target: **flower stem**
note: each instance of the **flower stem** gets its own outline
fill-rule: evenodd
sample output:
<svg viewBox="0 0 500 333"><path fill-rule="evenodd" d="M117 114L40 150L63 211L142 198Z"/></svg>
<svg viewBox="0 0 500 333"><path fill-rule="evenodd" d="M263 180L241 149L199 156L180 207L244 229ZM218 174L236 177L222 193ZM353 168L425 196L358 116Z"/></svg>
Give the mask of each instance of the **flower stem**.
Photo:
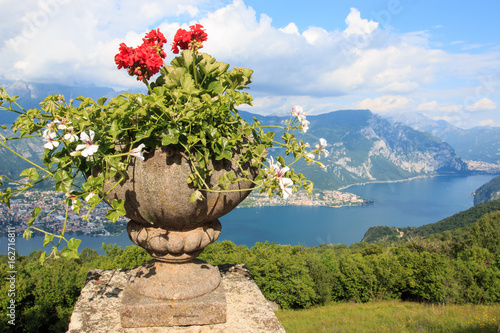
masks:
<svg viewBox="0 0 500 333"><path fill-rule="evenodd" d="M193 69L193 73L195 84L196 87L197 85L197 79L196 62L196 47L194 47L193 50L193 60L192 65Z"/></svg>
<svg viewBox="0 0 500 333"><path fill-rule="evenodd" d="M150 85L148 81L145 77L143 77L143 81L146 85L150 94L154 93L153 92Z"/></svg>
<svg viewBox="0 0 500 333"><path fill-rule="evenodd" d="M18 153L5 145L4 142L0 142L0 145L8 150L22 159L31 164L37 168L44 171L52 176L54 175L49 171L48 170L41 167L35 163L29 160Z"/></svg>

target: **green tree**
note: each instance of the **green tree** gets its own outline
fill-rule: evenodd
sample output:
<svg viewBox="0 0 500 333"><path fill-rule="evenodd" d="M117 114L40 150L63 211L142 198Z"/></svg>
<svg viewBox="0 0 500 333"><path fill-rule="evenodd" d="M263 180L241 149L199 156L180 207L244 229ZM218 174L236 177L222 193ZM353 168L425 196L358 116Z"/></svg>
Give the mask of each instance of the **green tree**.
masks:
<svg viewBox="0 0 500 333"><path fill-rule="evenodd" d="M311 306L317 297L314 288L314 282L309 273L302 246L279 245L266 242L264 243L257 243L252 247L251 251L253 255L249 259L247 265L255 280L265 297L276 302L284 309L295 308L302 308Z"/></svg>

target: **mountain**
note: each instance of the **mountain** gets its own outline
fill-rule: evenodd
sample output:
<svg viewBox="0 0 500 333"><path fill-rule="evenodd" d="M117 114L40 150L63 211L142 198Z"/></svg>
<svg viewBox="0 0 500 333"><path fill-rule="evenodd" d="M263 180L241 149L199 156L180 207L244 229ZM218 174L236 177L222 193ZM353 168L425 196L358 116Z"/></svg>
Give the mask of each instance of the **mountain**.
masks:
<svg viewBox="0 0 500 333"><path fill-rule="evenodd" d="M500 176L497 176L479 188L474 192L474 205L485 203L492 200L500 199Z"/></svg>
<svg viewBox="0 0 500 333"><path fill-rule="evenodd" d="M478 161L490 163L500 164L500 127L481 126L468 129L462 129L452 125L443 120L433 120L418 113L401 113L390 115L388 118L394 122L399 122L412 127L417 130L429 132L450 144L455 150L458 155L465 160Z"/></svg>
<svg viewBox="0 0 500 333"><path fill-rule="evenodd" d="M310 123L310 130L305 134L297 136L305 142L309 142L312 148L321 137L327 140L329 156L320 160L327 166L327 172L320 170L316 165L310 166L302 164L297 164L297 170L305 175L315 183L315 187L321 189L336 189L358 183L401 180L419 176L425 176L443 173L462 173L467 171L467 166L457 155L450 145L431 134L415 130L408 126L398 123L393 124L387 120L374 114L368 110L344 110L313 116L307 116ZM258 116L259 121L263 124L273 124L277 125L287 118L283 117L274 117ZM251 118L249 114L242 113L245 119Z"/></svg>
<svg viewBox="0 0 500 333"><path fill-rule="evenodd" d="M10 96L19 96L17 102L26 110L33 108L38 108L45 97L52 94L59 94L64 95L66 100L74 99L79 96L83 96L92 98L96 100L101 97L110 98L120 94L111 88L88 86L66 86L54 84L29 83L21 81L12 81L0 80L0 87L4 88ZM13 123L17 117L17 114L13 112L0 111L0 124L8 125Z"/></svg>
<svg viewBox="0 0 500 333"><path fill-rule="evenodd" d="M41 159L44 151L43 143L44 143L41 137L27 139L7 141L6 146L13 149L24 157L38 163L41 163ZM0 147L0 166L0 175L4 175L12 179L16 180L21 172L25 169L34 166L20 158L8 150L2 147ZM5 130L0 128L0 135L7 138L14 136L10 129Z"/></svg>

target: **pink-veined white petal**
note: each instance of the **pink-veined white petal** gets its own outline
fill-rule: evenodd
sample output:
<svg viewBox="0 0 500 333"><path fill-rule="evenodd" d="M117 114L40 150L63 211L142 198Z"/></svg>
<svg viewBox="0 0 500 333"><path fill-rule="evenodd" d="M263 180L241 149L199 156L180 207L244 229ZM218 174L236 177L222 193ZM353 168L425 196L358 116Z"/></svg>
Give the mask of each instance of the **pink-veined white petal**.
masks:
<svg viewBox="0 0 500 333"><path fill-rule="evenodd" d="M289 188L293 185L293 181L291 179L284 177L282 178L280 178L279 183L280 188L284 199L287 199L289 195L291 195L293 191L292 188Z"/></svg>
<svg viewBox="0 0 500 333"><path fill-rule="evenodd" d="M93 130L89 130L89 135L88 135L84 132L80 133L80 140L84 142L86 144L81 144L77 145L76 150L82 150L82 151L81 155L85 157L91 156L92 155L97 152L98 148L98 145L94 144L93 141L94 136L94 132Z"/></svg>
<svg viewBox="0 0 500 333"><path fill-rule="evenodd" d="M63 137L64 139L70 141L68 142L73 142L79 139L78 138L78 137L75 133L74 135L73 129L74 131L73 127L67 127L67 132Z"/></svg>
<svg viewBox="0 0 500 333"><path fill-rule="evenodd" d="M144 158L142 150L143 150L145 146L142 142L139 146L131 150L129 154L132 156L133 156L142 160L143 162L144 160Z"/></svg>
<svg viewBox="0 0 500 333"><path fill-rule="evenodd" d="M310 122L306 120L303 120L301 123L301 130L304 134L305 133L308 131Z"/></svg>
<svg viewBox="0 0 500 333"><path fill-rule="evenodd" d="M43 134L43 139L46 143L44 144L44 148L49 149L51 150L56 148L59 146L59 142L54 139L57 137L56 133L45 130Z"/></svg>

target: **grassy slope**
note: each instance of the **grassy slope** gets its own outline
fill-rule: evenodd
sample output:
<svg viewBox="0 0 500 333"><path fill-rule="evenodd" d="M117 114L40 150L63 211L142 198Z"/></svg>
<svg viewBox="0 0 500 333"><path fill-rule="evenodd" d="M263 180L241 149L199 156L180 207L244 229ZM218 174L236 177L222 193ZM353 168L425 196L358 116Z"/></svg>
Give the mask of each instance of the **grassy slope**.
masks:
<svg viewBox="0 0 500 333"><path fill-rule="evenodd" d="M298 332L302 333L331 332L445 332L462 333L497 332L500 328L500 304L487 306L481 305L427 305L423 304L397 301L380 301L365 303L341 303L303 310L280 310L276 312L278 318L288 333Z"/></svg>

